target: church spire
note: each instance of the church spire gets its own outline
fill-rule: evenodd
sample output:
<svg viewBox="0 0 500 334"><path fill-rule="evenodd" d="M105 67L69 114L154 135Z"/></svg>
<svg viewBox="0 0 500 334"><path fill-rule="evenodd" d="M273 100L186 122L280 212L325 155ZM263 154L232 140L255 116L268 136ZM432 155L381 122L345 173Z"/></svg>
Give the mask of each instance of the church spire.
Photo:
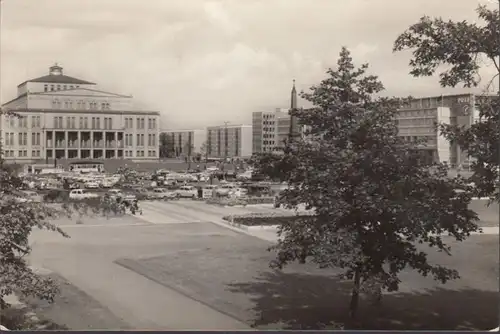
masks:
<svg viewBox="0 0 500 334"><path fill-rule="evenodd" d="M298 129L299 129L297 117L291 115L290 119L289 138L290 141L294 138L298 136ZM297 94L295 84L295 78L293 81L293 86L291 92L291 105L290 112L298 108L297 105Z"/></svg>
<svg viewBox="0 0 500 334"><path fill-rule="evenodd" d="M295 79L293 79L293 86L291 92L291 109L296 109L297 107L297 94L295 84Z"/></svg>

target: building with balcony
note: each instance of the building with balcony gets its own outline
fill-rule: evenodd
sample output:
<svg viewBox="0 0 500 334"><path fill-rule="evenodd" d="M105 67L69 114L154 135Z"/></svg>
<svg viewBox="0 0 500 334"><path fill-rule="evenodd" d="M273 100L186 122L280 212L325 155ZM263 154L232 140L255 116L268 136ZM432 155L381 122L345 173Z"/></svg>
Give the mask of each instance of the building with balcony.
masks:
<svg viewBox="0 0 500 334"><path fill-rule="evenodd" d="M445 162L454 167L459 166L466 167L470 164L471 160L465 151L462 151L459 146L446 140L439 132L435 125L442 123L469 127L474 123L480 121L479 116L479 105L480 99L490 97L485 95L465 94L459 94L457 95L448 95L418 98L414 99L405 106L400 109L396 120L399 132L398 135L407 141L412 142L419 140L424 140L427 145L419 145L417 148L422 151L422 155L430 162Z"/></svg>
<svg viewBox="0 0 500 334"><path fill-rule="evenodd" d="M208 127L207 130L206 144L207 156L211 158L249 158L252 154L252 125L232 125L226 124L224 125Z"/></svg>
<svg viewBox="0 0 500 334"><path fill-rule="evenodd" d="M68 76L63 74L63 68L57 65L50 67L48 75L25 81L18 86L18 97L2 105L1 130L3 156L5 160L23 163L52 159L120 159L145 160L158 159L159 149L159 131L160 117L159 112L134 110L132 96L107 92L97 89L94 83ZM9 110L16 115L5 114Z"/></svg>
<svg viewBox="0 0 500 334"><path fill-rule="evenodd" d="M193 156L196 154L203 154L207 153L201 151L207 149L205 148L206 136L206 129L194 129L190 130L165 130L161 132L161 135L165 136L166 138L167 149L171 157L189 156Z"/></svg>

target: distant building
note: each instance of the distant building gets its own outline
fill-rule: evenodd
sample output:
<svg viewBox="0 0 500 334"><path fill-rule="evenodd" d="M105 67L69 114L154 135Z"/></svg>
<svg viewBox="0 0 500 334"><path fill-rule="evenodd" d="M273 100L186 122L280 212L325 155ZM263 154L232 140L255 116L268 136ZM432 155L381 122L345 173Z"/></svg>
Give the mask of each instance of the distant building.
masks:
<svg viewBox="0 0 500 334"><path fill-rule="evenodd" d="M254 112L252 116L253 135L252 136L252 149L253 153L270 152L279 152L283 149L285 142L290 136L291 132L295 133L297 131L303 132L303 127L299 127L296 119L290 116L290 110L297 108L297 94L294 80L291 92L290 109L276 108L275 111L259 112ZM293 125L291 121L295 122Z"/></svg>
<svg viewBox="0 0 500 334"><path fill-rule="evenodd" d="M207 153L205 152L201 152L203 144L206 142L206 130L202 129L193 129L189 130L166 130L161 132L166 136L167 148L169 155L173 157L186 156L193 156L200 153Z"/></svg>
<svg viewBox="0 0 500 334"><path fill-rule="evenodd" d="M253 153L279 151L284 147L285 141L289 136L291 118L288 109L277 108L275 111L263 112L254 112L252 116L252 125L253 129L252 144L252 149Z"/></svg>
<svg viewBox="0 0 500 334"><path fill-rule="evenodd" d="M435 125L437 123L454 124L469 127L474 123L479 121L479 116L478 103L480 98L488 98L488 96L471 94L460 94L456 95L448 95L418 98L413 100L407 105L400 109L396 121L398 125L399 136L410 142L412 142L422 139L426 139L427 145L418 147L422 151L422 155L430 162L445 162L454 167L458 166L467 167L471 161L466 152L461 150L457 144L451 144L440 134Z"/></svg>
<svg viewBox="0 0 500 334"><path fill-rule="evenodd" d="M247 158L252 156L252 125L232 125L226 124L226 125L207 127L207 156L213 158Z"/></svg>
<svg viewBox="0 0 500 334"><path fill-rule="evenodd" d="M1 134L3 147L3 158L7 161L14 161L20 163L30 163L38 160L59 159L120 159L147 160L158 158L158 147L160 114L155 111L136 111L132 106L132 97L98 90L95 83L71 77L63 74L63 68L57 65L51 66L48 75L25 81L18 86L18 97L2 105L2 110L15 112L20 117L4 114L1 118Z"/></svg>

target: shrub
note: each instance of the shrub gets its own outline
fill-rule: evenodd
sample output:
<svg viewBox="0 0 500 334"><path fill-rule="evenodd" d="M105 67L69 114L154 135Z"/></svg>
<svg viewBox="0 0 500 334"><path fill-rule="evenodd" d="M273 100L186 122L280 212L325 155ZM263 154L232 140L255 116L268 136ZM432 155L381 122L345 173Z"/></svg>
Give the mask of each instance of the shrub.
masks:
<svg viewBox="0 0 500 334"><path fill-rule="evenodd" d="M225 216L221 219L231 222L242 225L249 226L263 226L280 225L284 224L289 223L303 219L310 214L295 214L291 212L289 214L283 213L255 213L244 215L233 215Z"/></svg>

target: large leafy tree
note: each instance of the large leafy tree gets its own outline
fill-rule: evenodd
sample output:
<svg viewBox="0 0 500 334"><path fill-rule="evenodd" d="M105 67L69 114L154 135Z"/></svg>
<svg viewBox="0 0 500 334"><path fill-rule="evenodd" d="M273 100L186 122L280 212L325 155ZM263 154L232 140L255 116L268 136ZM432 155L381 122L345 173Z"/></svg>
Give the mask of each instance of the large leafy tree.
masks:
<svg viewBox="0 0 500 334"><path fill-rule="evenodd" d="M444 87L454 87L461 83L466 87L475 87L481 84L485 84L485 91L489 92L494 85L494 79L500 79L500 15L498 9L490 9L485 6L479 6L477 12L482 24L477 23L446 21L440 18L422 17L418 23L412 25L395 40L394 51L412 50L412 57L409 64L411 68L410 74L417 77L424 76L430 76L438 72L440 77L440 84ZM500 102L498 96L483 98L478 101L480 122L472 125L468 128L444 124L440 125L441 132L451 141L455 142L475 160L471 167L474 173L473 178L478 187L480 196L492 196L495 200L500 202L500 195L498 189L498 172L500 156L499 146L500 136ZM491 63L498 73L492 78L488 78L488 82L481 82L480 68ZM497 88L500 89L500 80Z"/></svg>
<svg viewBox="0 0 500 334"><path fill-rule="evenodd" d="M431 275L442 282L459 277L455 270L428 263L426 254L417 245L424 243L448 253L450 249L442 235L448 235L457 240L463 240L472 232L478 230L476 214L467 208L472 196L466 192L456 192L455 189L466 187L462 178L447 179L445 166L437 165L431 169L421 163L409 144L399 139L394 118L402 100L374 97L384 89L377 77L366 74L368 66L354 67L349 50L342 48L337 69L328 69L328 77L301 97L315 105L312 109L294 111L300 123L309 127L308 133L302 138L298 137L289 143L281 157L272 159L272 165L280 167L290 186L279 198L280 203L290 208L305 205L313 214L279 227L279 242L271 248L278 253L272 265L280 268L293 261L311 261L322 267L340 267L343 277L354 280L350 310L352 317L356 313L360 291L364 289L380 297L383 290L397 291L400 281L398 273L408 267L414 268L423 275Z"/></svg>

